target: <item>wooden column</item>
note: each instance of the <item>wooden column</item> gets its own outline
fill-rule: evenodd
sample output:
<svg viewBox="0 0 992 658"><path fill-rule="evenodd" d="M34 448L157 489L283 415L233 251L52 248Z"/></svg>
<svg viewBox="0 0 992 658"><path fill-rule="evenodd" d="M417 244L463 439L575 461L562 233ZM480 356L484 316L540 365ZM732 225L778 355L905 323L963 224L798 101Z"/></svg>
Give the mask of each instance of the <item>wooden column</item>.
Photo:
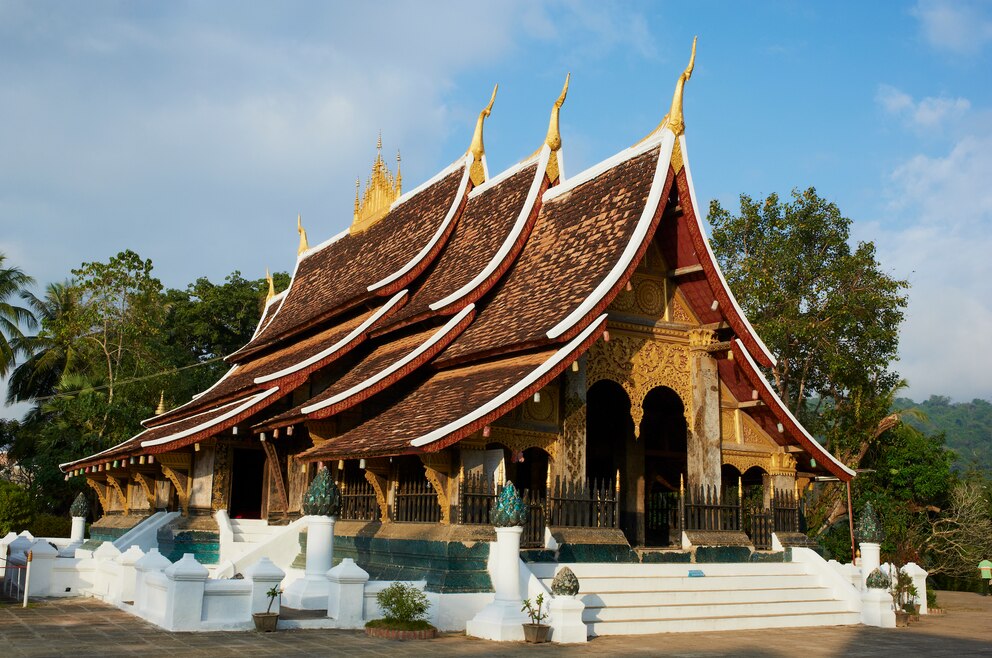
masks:
<svg viewBox="0 0 992 658"><path fill-rule="evenodd" d="M714 342L714 334L711 330L697 329L689 331L692 397L687 440L687 485L713 485L719 490L721 485L721 450L719 380L716 360L710 355L706 348Z"/></svg>
<svg viewBox="0 0 992 658"><path fill-rule="evenodd" d="M585 479L586 469L587 357L583 356L565 371L563 386L563 412L558 457L552 465L551 479L552 485L556 477L565 482L576 482Z"/></svg>

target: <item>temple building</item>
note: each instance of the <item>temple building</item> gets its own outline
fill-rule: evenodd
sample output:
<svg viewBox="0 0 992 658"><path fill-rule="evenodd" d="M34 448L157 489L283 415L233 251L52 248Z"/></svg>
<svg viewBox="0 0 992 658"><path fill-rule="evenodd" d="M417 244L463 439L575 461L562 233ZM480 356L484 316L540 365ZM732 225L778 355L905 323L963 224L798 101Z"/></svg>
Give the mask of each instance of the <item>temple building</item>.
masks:
<svg viewBox="0 0 992 658"><path fill-rule="evenodd" d="M425 580L432 591L489 591L484 544L493 537L487 514L499 487L512 480L532 510L522 545L531 561L637 561L654 552L684 553L691 545L771 550L771 531L801 541L800 498L816 476L847 481L855 474L820 445L785 407L761 371L776 362L734 299L708 243L693 186L681 100L693 67L692 59L678 81L668 114L644 139L585 171L567 176L558 120L569 82L554 103L546 139L534 153L497 175L488 170L482 132L497 93L480 114L466 154L428 180L406 192L379 152L364 190L356 196L351 228L312 247L300 223L298 253L289 289L269 295L252 340L227 358L231 370L196 398L144 421L145 431L110 449L62 466L68 475L84 477L99 497L104 516L92 526L93 538L115 539L156 512L176 512L156 532L163 554L195 553L200 562L237 561L229 543L261 543L274 529L300 519L302 495L320 467L327 467L343 493L344 507L335 532L335 557L350 556L377 578Z"/></svg>

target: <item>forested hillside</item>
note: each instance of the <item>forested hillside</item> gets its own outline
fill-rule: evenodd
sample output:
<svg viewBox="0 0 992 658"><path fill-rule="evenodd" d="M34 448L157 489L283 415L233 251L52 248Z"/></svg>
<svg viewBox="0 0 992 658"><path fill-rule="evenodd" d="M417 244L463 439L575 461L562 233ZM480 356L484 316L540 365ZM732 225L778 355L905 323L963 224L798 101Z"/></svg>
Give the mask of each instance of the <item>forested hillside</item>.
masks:
<svg viewBox="0 0 992 658"><path fill-rule="evenodd" d="M946 396L931 396L928 400L919 403L907 398L897 398L893 406L896 410L915 409L919 410L925 418L918 418L911 414L904 415L905 422L926 433L941 432L945 434L945 445L956 453L955 468L964 470L973 465L992 473L992 402L975 398L972 402L954 403Z"/></svg>

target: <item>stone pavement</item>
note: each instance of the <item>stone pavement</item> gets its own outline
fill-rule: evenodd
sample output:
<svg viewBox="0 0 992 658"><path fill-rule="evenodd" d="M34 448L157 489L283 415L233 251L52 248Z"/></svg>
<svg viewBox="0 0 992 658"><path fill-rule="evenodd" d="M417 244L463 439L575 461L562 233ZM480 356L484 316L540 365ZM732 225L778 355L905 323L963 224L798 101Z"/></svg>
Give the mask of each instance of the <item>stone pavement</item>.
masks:
<svg viewBox="0 0 992 658"><path fill-rule="evenodd" d="M857 626L780 629L701 634L695 633L595 638L585 645L525 645L521 643L493 643L450 633L435 640L401 642L369 638L357 631L303 630L261 634L253 632L169 633L92 598L52 599L32 603L26 610L8 601L0 601L0 657L29 656L170 656L174 658L201 656L220 658L227 656L411 656L429 653L439 656L659 655L704 657L717 656L956 656L992 655L992 598L969 593L939 592L939 602L948 612L943 616L929 616L905 629L880 629Z"/></svg>

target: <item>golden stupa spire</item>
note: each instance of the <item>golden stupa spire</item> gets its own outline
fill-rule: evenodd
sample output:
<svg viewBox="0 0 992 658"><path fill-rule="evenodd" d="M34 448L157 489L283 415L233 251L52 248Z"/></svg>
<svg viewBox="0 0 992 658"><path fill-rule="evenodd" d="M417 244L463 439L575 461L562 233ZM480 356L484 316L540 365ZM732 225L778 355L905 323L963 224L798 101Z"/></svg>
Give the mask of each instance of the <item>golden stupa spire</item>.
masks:
<svg viewBox="0 0 992 658"><path fill-rule="evenodd" d="M494 87L491 98L487 106L480 112L470 146L468 151L473 157L473 161L470 167L470 178L475 186L481 185L486 179L485 170L482 163L482 159L485 152L483 140L483 128L485 119L490 115L494 103L498 88L498 83Z"/></svg>
<svg viewBox="0 0 992 658"><path fill-rule="evenodd" d="M396 162L397 160L397 171L395 179L395 187L397 195L398 196L402 194L402 185L401 162L401 158L400 151L401 150L397 149Z"/></svg>
<svg viewBox="0 0 992 658"><path fill-rule="evenodd" d="M366 185L364 193L360 195L360 182L356 179L356 194L354 218L350 231L353 235L369 228L387 214L392 203L400 196L400 181L394 178L382 158L382 138L380 133L377 140L377 154L372 167L372 173Z"/></svg>
<svg viewBox="0 0 992 658"><path fill-rule="evenodd" d="M696 52L696 45L698 37L694 37L691 52L690 60L686 68L677 81L669 112L665 115L657 127L646 136L641 143L664 128L668 127L677 138L684 133L683 98L685 84L691 77L693 71Z"/></svg>
<svg viewBox="0 0 992 658"><path fill-rule="evenodd" d="M269 272L268 268L266 268L266 279L268 283L268 291L266 299L266 304L270 301L275 297L274 282L273 278Z"/></svg>
<svg viewBox="0 0 992 658"><path fill-rule="evenodd" d="M160 392L160 399L157 406L155 411L155 415L158 416L163 414L167 411L164 402L164 390Z"/></svg>
<svg viewBox="0 0 992 658"><path fill-rule="evenodd" d="M301 214L298 214L298 224L297 228L300 238L298 250L298 255L302 254L309 249L308 241L306 232L302 225L302 221Z"/></svg>

